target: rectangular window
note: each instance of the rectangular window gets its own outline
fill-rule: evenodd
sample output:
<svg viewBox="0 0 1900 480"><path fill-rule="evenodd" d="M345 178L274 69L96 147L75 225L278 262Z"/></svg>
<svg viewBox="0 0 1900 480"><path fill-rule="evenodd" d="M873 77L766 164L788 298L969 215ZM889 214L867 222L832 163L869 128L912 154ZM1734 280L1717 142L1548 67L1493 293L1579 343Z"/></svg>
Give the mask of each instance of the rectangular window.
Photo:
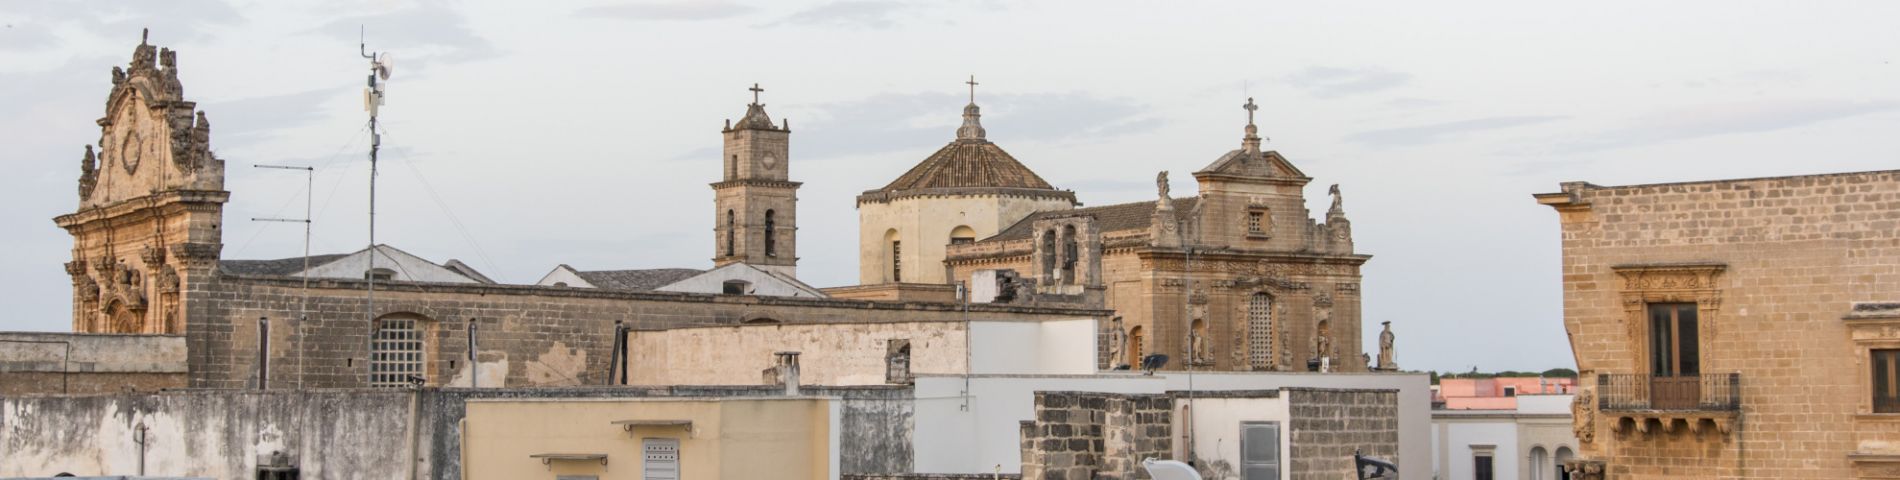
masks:
<svg viewBox="0 0 1900 480"><path fill-rule="evenodd" d="M1648 305L1649 320L1651 375L1661 377L1694 376L1699 375L1698 317L1695 303L1661 303Z"/></svg>
<svg viewBox="0 0 1900 480"><path fill-rule="evenodd" d="M1258 211L1248 211L1247 228L1249 234L1258 235L1264 233L1263 224L1264 212Z"/></svg>
<svg viewBox="0 0 1900 480"><path fill-rule="evenodd" d="M971 244L976 240L972 237L953 237L949 240L951 245L956 245Z"/></svg>
<svg viewBox="0 0 1900 480"><path fill-rule="evenodd" d="M1900 413L1900 349L1875 349L1870 351L1871 380L1873 409L1874 413Z"/></svg>
<svg viewBox="0 0 1900 480"><path fill-rule="evenodd" d="M414 318L389 318L381 320L382 324L373 338L370 362L370 387L405 387L411 385L412 380L423 379L424 372L422 331Z"/></svg>
<svg viewBox="0 0 1900 480"><path fill-rule="evenodd" d="M1517 392L1515 387L1505 387L1503 395L1506 397L1515 397Z"/></svg>
<svg viewBox="0 0 1900 480"><path fill-rule="evenodd" d="M891 264L892 268L891 277L891 282L901 282L901 241L891 241Z"/></svg>
<svg viewBox="0 0 1900 480"><path fill-rule="evenodd" d="M1280 424L1276 422L1244 422L1240 424L1241 430L1241 479L1246 480L1278 480L1280 476Z"/></svg>
<svg viewBox="0 0 1900 480"><path fill-rule="evenodd" d="M1489 455L1480 455L1474 457L1474 480L1495 480L1494 474L1493 457Z"/></svg>

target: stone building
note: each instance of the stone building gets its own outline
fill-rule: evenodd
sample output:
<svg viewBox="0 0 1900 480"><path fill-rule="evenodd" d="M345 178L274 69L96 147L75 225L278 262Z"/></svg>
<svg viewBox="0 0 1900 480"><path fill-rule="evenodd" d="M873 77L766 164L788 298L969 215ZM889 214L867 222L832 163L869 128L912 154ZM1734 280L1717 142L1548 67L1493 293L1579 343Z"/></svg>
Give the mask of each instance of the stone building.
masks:
<svg viewBox="0 0 1900 480"><path fill-rule="evenodd" d="M955 282L971 281L973 292L998 291L997 302L1078 304L1113 309L1120 321L1104 324L1103 367L1136 366L1148 354L1164 354L1173 358L1166 369L1305 370L1324 364L1337 371L1364 371L1367 367L1360 342L1360 268L1371 256L1354 252L1351 231L1336 184L1331 190L1332 203L1321 224L1309 218L1303 188L1312 180L1276 151L1264 150L1252 118L1252 101L1241 148L1228 152L1194 174L1200 194L1178 199L1170 197L1165 172L1157 179L1158 200L1095 207L1040 211L1018 219L995 235L972 242L954 242L946 247L946 267ZM982 285L1000 281L1008 286Z"/></svg>
<svg viewBox="0 0 1900 480"><path fill-rule="evenodd" d="M1555 208L1561 227L1565 324L1583 382L1573 409L1581 457L1568 465L1585 478L1900 478L1900 367L1900 262L1900 171L1869 172L1608 187L1582 182L1563 183L1560 192L1535 195L1539 203Z"/></svg>
<svg viewBox="0 0 1900 480"><path fill-rule="evenodd" d="M945 303L832 299L796 280L795 192L799 184L789 180L789 129L770 120L756 96L741 120L724 128L723 180L715 184L718 240L714 270L581 271L559 267L538 285L499 285L457 261L435 263L384 245L351 254L260 261L222 259L221 212L227 199L222 162L211 154L207 117L182 95L174 52L141 42L128 69L115 68L98 147L87 146L80 170L77 209L54 220L72 235L73 329L77 334L120 333L184 335L190 387L252 387L545 386L605 384L618 352L617 333L695 325L770 323L1072 319L1106 319L1106 312L1081 308L998 305L957 306ZM757 280L749 289L720 290L745 277ZM788 292L760 292L768 286L785 286ZM366 291L372 282L376 291L373 304Z"/></svg>
<svg viewBox="0 0 1900 480"><path fill-rule="evenodd" d="M972 101L964 107L963 124L957 131L957 138L882 188L867 191L857 197L860 225L860 283L866 285L905 283L945 284L963 280L947 276L944 262L946 246L970 243L993 236L1035 212L1068 210L1078 204L1072 192L1055 188L985 136L986 132L980 123L980 108Z"/></svg>

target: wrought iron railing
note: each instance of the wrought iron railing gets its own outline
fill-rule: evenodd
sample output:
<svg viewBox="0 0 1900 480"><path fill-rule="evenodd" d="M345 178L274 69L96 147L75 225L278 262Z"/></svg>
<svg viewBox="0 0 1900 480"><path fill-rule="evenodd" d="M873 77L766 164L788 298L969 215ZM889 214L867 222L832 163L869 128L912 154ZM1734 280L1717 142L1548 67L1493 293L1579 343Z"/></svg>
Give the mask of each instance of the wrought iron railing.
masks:
<svg viewBox="0 0 1900 480"><path fill-rule="evenodd" d="M1602 410L1699 410L1730 411L1739 410L1741 405L1740 380L1739 373L1678 376L1655 376L1643 374L1599 374L1596 389L1598 407Z"/></svg>

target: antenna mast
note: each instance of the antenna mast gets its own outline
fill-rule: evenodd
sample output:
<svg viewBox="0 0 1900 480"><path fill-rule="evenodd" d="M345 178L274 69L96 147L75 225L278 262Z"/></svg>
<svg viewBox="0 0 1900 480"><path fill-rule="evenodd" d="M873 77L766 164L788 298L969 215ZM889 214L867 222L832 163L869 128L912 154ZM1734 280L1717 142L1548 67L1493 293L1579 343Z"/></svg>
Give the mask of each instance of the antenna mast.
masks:
<svg viewBox="0 0 1900 480"><path fill-rule="evenodd" d="M368 267L365 272L367 298L366 325L369 330L366 346L366 363L372 362L375 338L375 311L374 288L376 279L374 263L376 255L375 230L375 191L377 172L377 158L380 145L380 134L377 129L379 108L383 103L386 82L390 75L390 59L387 53L379 55L375 52L368 52L359 30L359 55L371 61L364 98L366 110L369 114L370 151L369 156L370 163L368 223ZM374 381L372 370L367 364L364 369L366 385Z"/></svg>
<svg viewBox="0 0 1900 480"><path fill-rule="evenodd" d="M301 312L293 328L296 347L297 365L296 388L301 389L304 375L303 340L303 325L309 318L308 288L309 282L311 229L312 221L311 200L314 194L314 168L309 166L294 166L255 164L256 168L305 171L307 187L306 192L306 214L302 219L284 218L253 218L254 221L296 223L304 223L303 265L300 307ZM260 384L260 389L265 388Z"/></svg>

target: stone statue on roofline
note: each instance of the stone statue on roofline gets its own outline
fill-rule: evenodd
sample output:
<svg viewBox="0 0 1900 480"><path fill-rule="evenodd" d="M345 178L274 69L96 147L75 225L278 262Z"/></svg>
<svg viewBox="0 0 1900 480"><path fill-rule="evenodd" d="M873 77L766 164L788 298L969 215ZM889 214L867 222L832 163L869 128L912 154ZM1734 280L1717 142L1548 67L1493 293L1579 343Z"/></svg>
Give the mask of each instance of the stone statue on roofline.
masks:
<svg viewBox="0 0 1900 480"><path fill-rule="evenodd" d="M1389 371L1397 370L1395 359L1394 345L1395 337L1390 327L1390 321L1381 322L1384 327L1379 337L1379 357L1378 369Z"/></svg>

